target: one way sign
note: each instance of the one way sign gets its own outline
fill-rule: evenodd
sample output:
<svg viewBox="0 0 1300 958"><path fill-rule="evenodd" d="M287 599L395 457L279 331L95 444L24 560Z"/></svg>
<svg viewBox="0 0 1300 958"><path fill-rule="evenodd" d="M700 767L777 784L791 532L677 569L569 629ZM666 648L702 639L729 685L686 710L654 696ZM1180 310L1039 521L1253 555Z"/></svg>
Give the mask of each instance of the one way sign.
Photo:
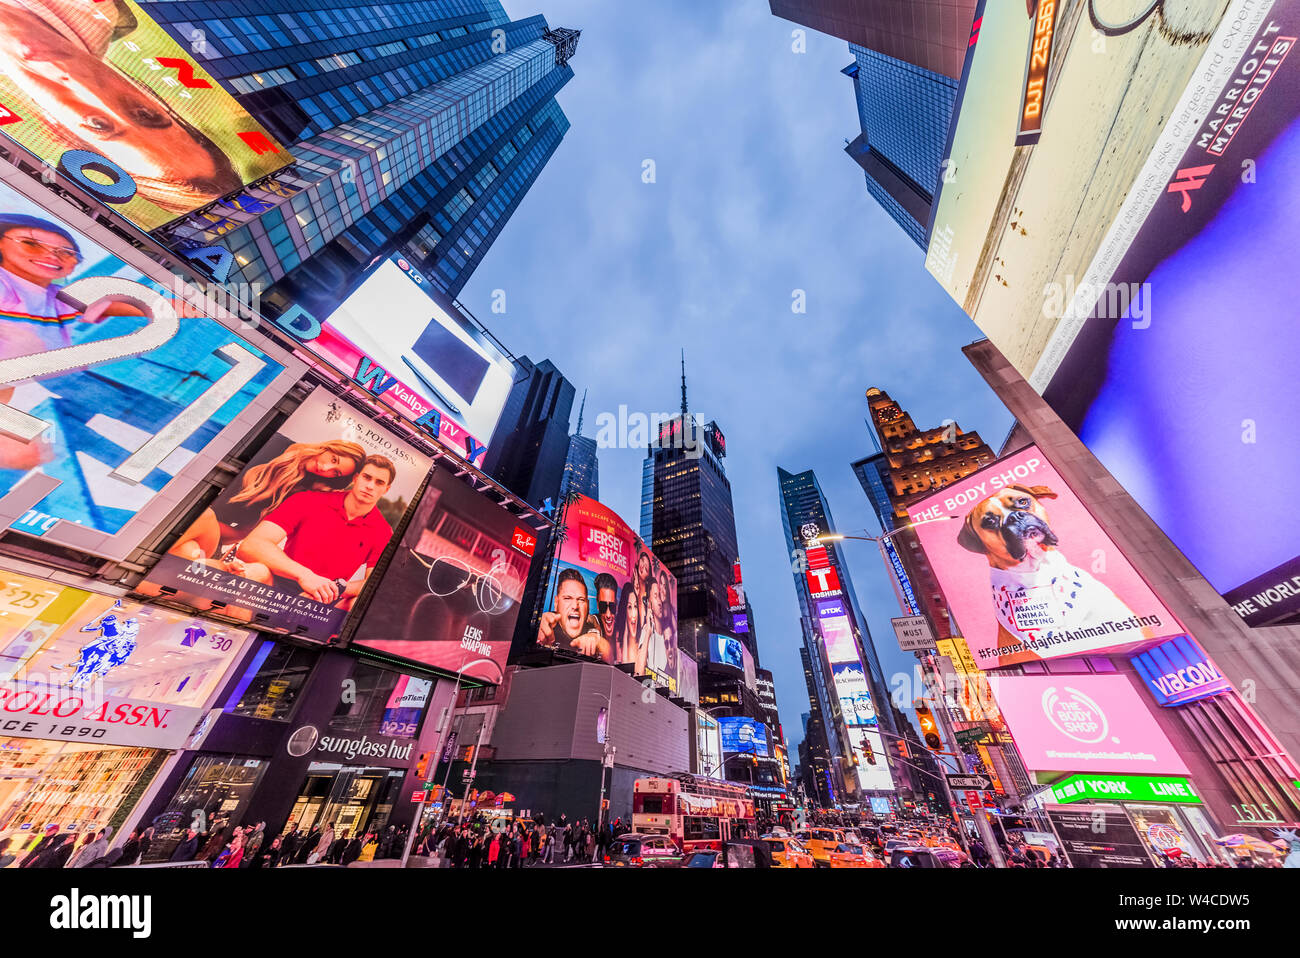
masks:
<svg viewBox="0 0 1300 958"><path fill-rule="evenodd" d="M950 774L946 776L949 787L954 790L991 790L993 786L991 779L982 775L954 775Z"/></svg>

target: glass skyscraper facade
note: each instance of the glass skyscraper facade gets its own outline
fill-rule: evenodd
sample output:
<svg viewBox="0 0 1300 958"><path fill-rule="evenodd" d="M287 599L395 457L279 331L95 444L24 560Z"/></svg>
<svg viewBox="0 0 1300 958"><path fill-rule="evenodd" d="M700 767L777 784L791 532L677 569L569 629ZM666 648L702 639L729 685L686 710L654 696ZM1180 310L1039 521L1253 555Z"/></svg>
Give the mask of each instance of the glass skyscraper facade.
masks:
<svg viewBox="0 0 1300 958"><path fill-rule="evenodd" d="M452 298L458 294L569 128L553 96L573 75L567 61L576 47L577 31L551 29L540 15L511 22L498 0L435 0L355 4L285 0L183 0L145 3L145 10L189 50L272 133L287 143L296 163L262 183L167 226L160 238L180 251L220 245L235 255L230 281L263 284L263 302L277 310L296 303L319 316L342 301L377 258L400 252Z"/></svg>
<svg viewBox="0 0 1300 958"><path fill-rule="evenodd" d="M862 133L845 150L863 167L869 193L922 249L926 248L930 208L942 174L948 129L955 106L958 82L949 76L850 43L855 62L842 71L852 78Z"/></svg>
<svg viewBox="0 0 1300 958"><path fill-rule="evenodd" d="M579 434L571 437L565 468L564 493L576 493L599 500L599 465L596 440Z"/></svg>

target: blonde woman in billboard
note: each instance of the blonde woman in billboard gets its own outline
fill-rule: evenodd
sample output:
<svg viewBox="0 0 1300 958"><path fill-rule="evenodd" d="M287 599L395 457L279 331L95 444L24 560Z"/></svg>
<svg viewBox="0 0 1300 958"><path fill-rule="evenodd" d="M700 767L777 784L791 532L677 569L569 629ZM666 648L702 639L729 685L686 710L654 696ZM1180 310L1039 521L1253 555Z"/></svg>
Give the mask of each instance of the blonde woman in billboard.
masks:
<svg viewBox="0 0 1300 958"><path fill-rule="evenodd" d="M344 486L366 459L366 451L359 444L344 440L329 440L321 443L293 443L269 461L248 469L243 477L239 491L220 507L220 517L212 507L204 511L169 552L186 559L202 562L241 575L245 564L233 556L233 548L270 512L295 493L306 491L336 491Z"/></svg>
<svg viewBox="0 0 1300 958"><path fill-rule="evenodd" d="M178 216L241 189L245 185L228 158L210 139L179 116L151 90L116 69L105 58L111 44L139 27L133 12L120 0L0 0L0 70L38 107L58 155L46 157L54 163L65 150L85 149L106 157L131 175L142 198Z"/></svg>

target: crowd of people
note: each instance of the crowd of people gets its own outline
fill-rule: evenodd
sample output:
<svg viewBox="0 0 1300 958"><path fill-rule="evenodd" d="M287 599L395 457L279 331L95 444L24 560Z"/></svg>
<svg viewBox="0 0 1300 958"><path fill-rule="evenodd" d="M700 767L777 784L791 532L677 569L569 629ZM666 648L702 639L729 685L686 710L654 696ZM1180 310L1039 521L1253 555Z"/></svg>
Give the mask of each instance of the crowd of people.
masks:
<svg viewBox="0 0 1300 958"><path fill-rule="evenodd" d="M464 823L449 822L426 826L417 838L414 854L445 860L453 868L513 868L566 863L590 863L602 861L607 849L618 837L632 830L620 817L598 827L588 820L569 821L564 813L548 826L543 815L527 820L509 820L480 812Z"/></svg>
<svg viewBox="0 0 1300 958"><path fill-rule="evenodd" d="M227 819L216 817L203 830L193 825L185 829L169 853L149 855L160 842L153 826L133 830L123 844L110 848L113 831L111 825L94 832L61 832L58 825L50 824L32 834L10 838L5 846L0 846L0 867L43 868L120 867L160 860L173 863L202 862L213 868L272 868L290 865L323 864L348 865L354 862L402 857L409 831L408 826L391 826L355 833L344 827L336 832L333 822L303 832L295 821L280 833L268 835L265 822L235 826Z"/></svg>

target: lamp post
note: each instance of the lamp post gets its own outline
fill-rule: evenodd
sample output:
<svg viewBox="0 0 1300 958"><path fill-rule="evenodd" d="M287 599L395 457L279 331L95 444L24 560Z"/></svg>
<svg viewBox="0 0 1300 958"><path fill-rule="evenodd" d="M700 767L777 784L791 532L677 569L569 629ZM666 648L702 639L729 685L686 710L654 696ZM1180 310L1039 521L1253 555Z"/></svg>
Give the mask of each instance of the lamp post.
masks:
<svg viewBox="0 0 1300 958"><path fill-rule="evenodd" d="M610 745L610 723L612 716L612 703L610 697L594 690L590 693L604 700L606 704L606 722L601 767L601 779L598 808L598 814L597 835L601 832L604 825L606 768L612 768L612 759L617 749Z"/></svg>
<svg viewBox="0 0 1300 958"><path fill-rule="evenodd" d="M451 733L456 711L456 704L459 693L461 680L466 669L479 664L488 663L500 669L499 665L491 659L482 658L469 662L462 662L456 673L456 682L445 727L439 734L437 747L434 753L435 759L434 769L436 770L436 758L440 756ZM424 801L422 797L417 811L416 820L409 832L402 854L399 867L406 868L424 810ZM443 783L443 794L446 795L446 786L451 764L450 759ZM449 804L444 797L444 810ZM477 747L474 757L477 758Z"/></svg>

